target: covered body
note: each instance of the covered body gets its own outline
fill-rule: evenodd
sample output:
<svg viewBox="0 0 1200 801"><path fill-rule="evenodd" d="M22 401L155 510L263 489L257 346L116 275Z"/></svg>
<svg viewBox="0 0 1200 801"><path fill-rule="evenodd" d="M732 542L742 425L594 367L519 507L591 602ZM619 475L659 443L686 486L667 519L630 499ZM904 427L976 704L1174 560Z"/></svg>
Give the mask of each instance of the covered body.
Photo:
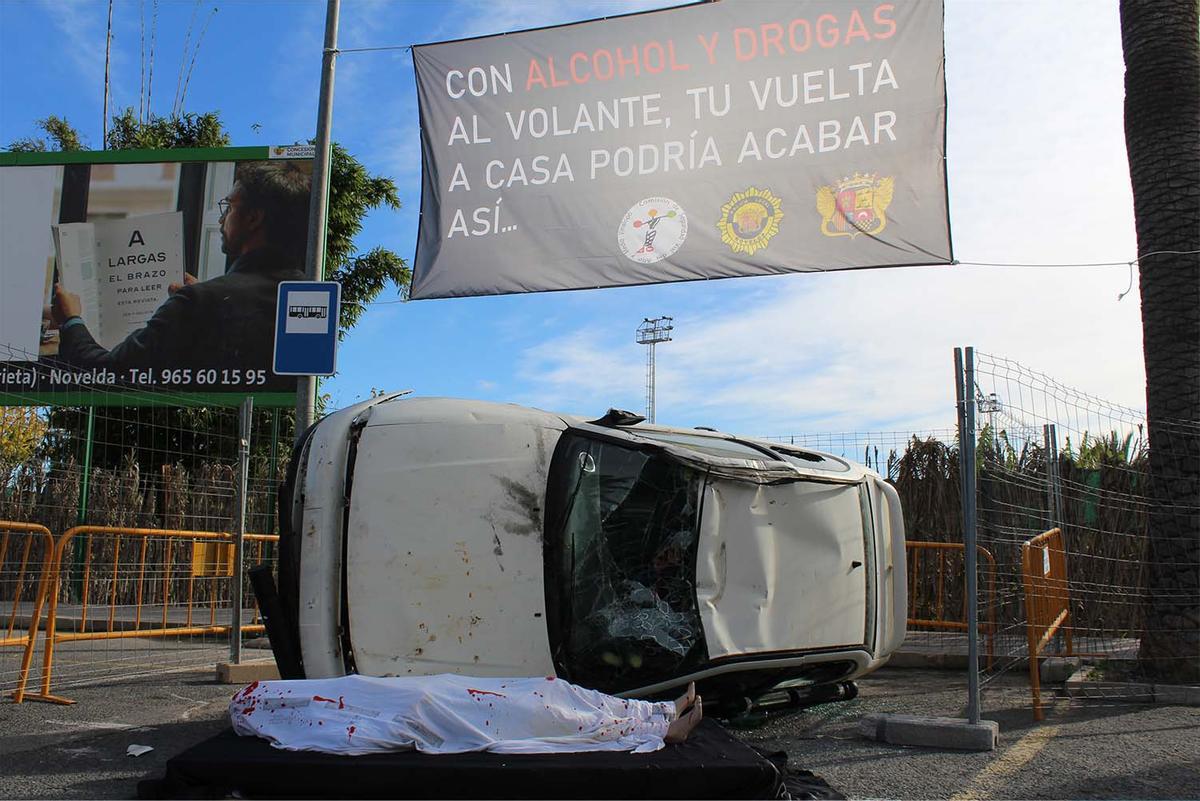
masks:
<svg viewBox="0 0 1200 801"><path fill-rule="evenodd" d="M427 753L441 754L487 751L499 753L549 753L599 751L649 752L662 748L669 724L675 717L674 703L619 699L551 677L505 679L444 675L432 676L375 678L356 675L320 680L254 682L233 697L229 713L236 732L266 738L277 748L354 755L412 749Z"/></svg>

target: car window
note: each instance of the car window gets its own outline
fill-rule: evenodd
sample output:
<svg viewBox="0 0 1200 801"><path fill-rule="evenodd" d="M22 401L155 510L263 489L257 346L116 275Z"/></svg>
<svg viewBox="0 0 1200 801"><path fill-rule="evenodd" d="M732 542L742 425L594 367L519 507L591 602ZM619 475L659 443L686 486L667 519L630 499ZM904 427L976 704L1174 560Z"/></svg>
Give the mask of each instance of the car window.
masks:
<svg viewBox="0 0 1200 801"><path fill-rule="evenodd" d="M821 454L792 447L772 444L772 449L781 454L786 460L803 469L827 470L833 472L849 472L850 468L848 464L842 460Z"/></svg>
<svg viewBox="0 0 1200 801"><path fill-rule="evenodd" d="M555 507L565 510L563 530L555 536L561 555L559 596L568 608L558 640L565 646L565 661L573 681L609 692L651 684L676 675L703 657L705 649L694 587L702 477L699 472L662 457L616 444L574 436L564 443L565 451L554 462L569 473L564 481L551 481L565 497L550 500Z"/></svg>
<svg viewBox="0 0 1200 801"><path fill-rule="evenodd" d="M711 455L727 458L751 459L763 462L778 462L776 458L767 452L742 442L716 437L690 434L682 432L673 432L633 429L630 433L649 439L681 445Z"/></svg>

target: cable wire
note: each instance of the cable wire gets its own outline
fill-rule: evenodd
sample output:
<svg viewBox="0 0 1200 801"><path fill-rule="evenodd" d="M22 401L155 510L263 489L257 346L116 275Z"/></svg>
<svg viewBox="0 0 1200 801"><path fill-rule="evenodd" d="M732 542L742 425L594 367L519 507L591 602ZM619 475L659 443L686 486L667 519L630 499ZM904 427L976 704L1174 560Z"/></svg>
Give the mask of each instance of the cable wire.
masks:
<svg viewBox="0 0 1200 801"><path fill-rule="evenodd" d="M1167 255L1195 255L1200 254L1200 250L1181 251L1165 250L1151 252L1129 261L1107 262L1047 263L1001 262L979 262L954 260L950 265L955 266L1006 267L1016 268L1091 267L1104 267L1127 266L1131 269L1130 280L1130 286L1118 296L1118 302L1132 290L1132 268L1142 260L1152 256ZM365 304L352 301L342 301L343 305L371 306L407 303L407 300L394 300L392 301L374 301ZM813 272L829 272L829 270L819 268Z"/></svg>

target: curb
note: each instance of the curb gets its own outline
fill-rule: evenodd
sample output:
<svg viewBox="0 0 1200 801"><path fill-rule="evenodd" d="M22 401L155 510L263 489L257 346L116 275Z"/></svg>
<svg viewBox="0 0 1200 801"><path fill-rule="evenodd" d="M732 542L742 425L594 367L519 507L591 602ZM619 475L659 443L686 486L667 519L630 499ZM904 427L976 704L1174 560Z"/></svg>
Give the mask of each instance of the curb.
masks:
<svg viewBox="0 0 1200 801"><path fill-rule="evenodd" d="M1077 671L1066 680L1065 687L1069 697L1083 701L1137 704L1166 704L1190 706L1200 706L1200 687L1194 686L1130 682L1101 681L1088 678L1091 670L1085 667Z"/></svg>
<svg viewBox="0 0 1200 801"><path fill-rule="evenodd" d="M898 650L891 655L884 666L906 669L927 669L966 670L969 660L966 653ZM1005 665L1010 668L1028 669L1028 659L1023 656L1011 657L1005 656ZM981 671L987 667L987 657L985 653L980 653L978 659Z"/></svg>
<svg viewBox="0 0 1200 801"><path fill-rule="evenodd" d="M965 670L968 665L968 659L966 654L913 651L895 651L887 661L886 667L906 669L932 669Z"/></svg>
<svg viewBox="0 0 1200 801"><path fill-rule="evenodd" d="M964 719L932 717L883 713L865 715L859 722L858 731L862 736L890 744L973 751L990 751L995 749L999 740L999 725L996 721L982 720L977 723L971 723Z"/></svg>

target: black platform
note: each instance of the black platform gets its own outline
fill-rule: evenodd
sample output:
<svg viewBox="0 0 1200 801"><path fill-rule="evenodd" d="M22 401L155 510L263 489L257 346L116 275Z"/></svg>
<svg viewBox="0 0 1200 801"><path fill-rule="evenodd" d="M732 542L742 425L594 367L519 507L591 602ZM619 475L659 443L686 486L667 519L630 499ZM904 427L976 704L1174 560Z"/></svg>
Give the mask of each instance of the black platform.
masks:
<svg viewBox="0 0 1200 801"><path fill-rule="evenodd" d="M687 741L652 753L604 752L539 755L482 754L428 755L410 751L354 756L278 750L262 739L238 736L230 729L168 760L164 778L139 784L140 798L221 798L236 793L242 797L339 798L698 798L788 798L784 782L786 754L765 756L730 735L717 723L704 719ZM840 798L819 779L807 773L812 792L798 797ZM803 772L793 772L787 785L804 784Z"/></svg>

